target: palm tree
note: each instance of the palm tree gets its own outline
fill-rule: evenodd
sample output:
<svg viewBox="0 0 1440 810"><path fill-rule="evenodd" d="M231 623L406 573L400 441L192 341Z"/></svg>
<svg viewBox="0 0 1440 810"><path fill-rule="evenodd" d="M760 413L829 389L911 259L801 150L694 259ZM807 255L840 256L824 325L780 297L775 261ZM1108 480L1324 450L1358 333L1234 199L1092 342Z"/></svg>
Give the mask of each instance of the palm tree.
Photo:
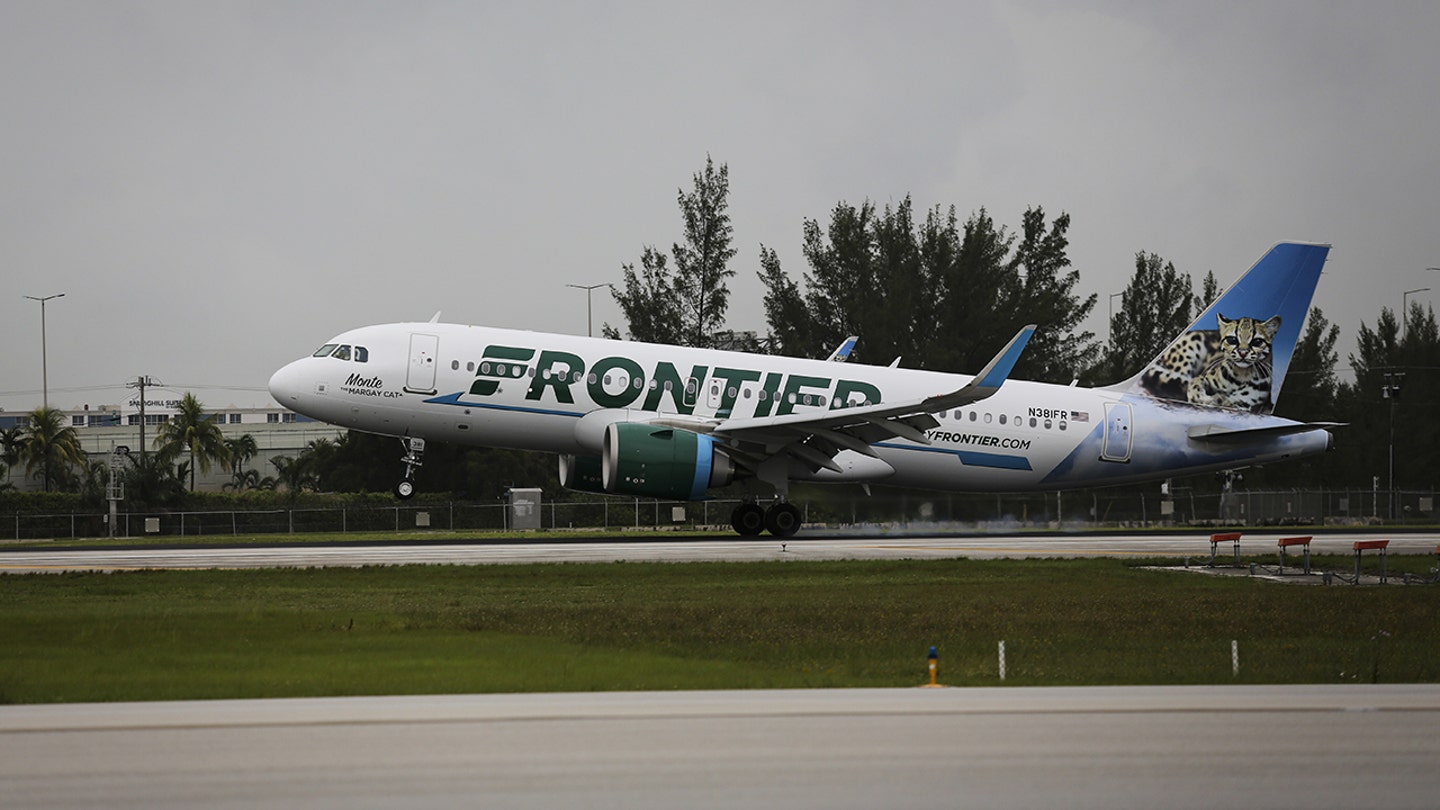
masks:
<svg viewBox="0 0 1440 810"><path fill-rule="evenodd" d="M203 404L191 393L187 392L182 399L176 415L161 425L154 441L162 454L172 457L188 452L190 461L189 468L190 492L195 491L195 469L208 473L213 461L229 467L230 453L219 425L204 413Z"/></svg>
<svg viewBox="0 0 1440 810"><path fill-rule="evenodd" d="M150 454L143 457L136 455L129 456L132 467L123 473L127 489L127 498L131 503L153 507L178 504L184 496L185 485L170 462L159 454Z"/></svg>
<svg viewBox="0 0 1440 810"><path fill-rule="evenodd" d="M86 455L74 428L64 424L65 417L58 409L41 407L29 413L29 424L25 429L24 441L17 456L25 462L27 474L33 477L38 469L43 480L45 491L50 491L52 480L65 474L70 467L83 465L86 460Z"/></svg>
<svg viewBox="0 0 1440 810"><path fill-rule="evenodd" d="M13 485L8 480L10 469L21 461L21 451L25 442L25 430L21 425L5 429L0 429L0 479L4 479L0 486L0 491L12 489Z"/></svg>
<svg viewBox="0 0 1440 810"><path fill-rule="evenodd" d="M294 499L304 489L314 489L316 485L316 478L311 469L310 458L303 454L299 457L277 456L270 461L277 469L277 483L283 485Z"/></svg>
<svg viewBox="0 0 1440 810"><path fill-rule="evenodd" d="M11 466L17 464L22 458L21 452L26 440L25 427L21 426L17 426L7 429L0 429L0 463Z"/></svg>
<svg viewBox="0 0 1440 810"><path fill-rule="evenodd" d="M245 463L258 455L259 451L257 443L251 434L247 433L232 439L225 439L224 443L231 460L233 476L234 489L242 489L253 488L247 484L251 479L246 474ZM257 475L254 480L259 480Z"/></svg>
<svg viewBox="0 0 1440 810"><path fill-rule="evenodd" d="M259 490L268 490L273 491L278 485L277 479L270 476L261 476L259 470L252 468L247 470L235 472L230 482L224 485L224 489L232 491Z"/></svg>

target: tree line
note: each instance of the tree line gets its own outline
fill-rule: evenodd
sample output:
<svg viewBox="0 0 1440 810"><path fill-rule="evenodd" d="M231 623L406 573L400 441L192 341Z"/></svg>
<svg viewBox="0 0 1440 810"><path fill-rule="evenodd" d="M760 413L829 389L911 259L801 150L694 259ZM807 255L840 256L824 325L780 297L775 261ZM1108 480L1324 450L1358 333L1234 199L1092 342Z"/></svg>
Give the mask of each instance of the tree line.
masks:
<svg viewBox="0 0 1440 810"><path fill-rule="evenodd" d="M755 271L764 286L765 336L738 348L804 357L825 357L850 334L861 337L852 357L863 362L973 374L1026 322L1040 325L1015 372L1015 377L1057 383L1110 384L1136 374L1223 292L1211 271L1199 283L1154 252L1136 251L1133 273L1109 319L1104 341L1083 327L1097 303L1097 294L1079 291L1080 275L1068 258L1070 215L1048 216L1040 205L1025 209L1015 229L999 224L983 207L961 222L954 205L917 211L909 195L895 205L837 202L826 220L804 218L802 252L806 267L797 279L784 269L776 250L759 244ZM1347 358L1354 381L1342 381L1337 373L1340 330L1318 307L1310 311L1277 403L1276 414L1298 420L1338 422L1335 453L1251 474L1251 484L1388 489L1392 448L1396 488L1435 489L1440 465L1440 429L1430 412L1440 385L1440 341L1433 308L1414 301L1403 314L1384 307L1373 324L1359 324L1356 351ZM732 259L737 255L728 210L728 166L708 160L678 196L683 234L667 254L644 246L639 265L621 265L622 286L613 290L629 339L696 346L714 345L723 333ZM606 335L619 339L621 330L606 323Z"/></svg>
<svg viewBox="0 0 1440 810"><path fill-rule="evenodd" d="M755 271L764 287L765 335L737 344L724 325L737 250L729 212L729 170L708 157L703 167L677 195L682 235L667 251L646 244L637 262L620 264L621 284L610 289L624 317L623 333L628 339L691 346L725 346L795 356L823 358L850 334L861 337L852 357L859 362L973 374L1026 322L1040 325L1014 373L1019 378L1058 383L1110 384L1136 374L1222 292L1213 273L1206 273L1197 292L1193 279L1157 254L1138 250L1131 278L1109 317L1104 341L1083 327L1098 302L1096 293L1084 294L1068 253L1071 218L1034 205L1022 212L1013 231L982 208L961 221L954 206L917 210L909 196L894 204L838 202L824 219L802 220L804 270L794 279L774 249L759 244ZM1356 351L1347 358L1354 381L1339 380L1336 345L1342 331L1317 308L1311 309L1276 406L1276 414L1299 420L1338 422L1335 453L1248 474L1250 485L1388 489L1391 448L1397 487L1434 489L1440 463L1440 429L1430 412L1440 384L1440 337L1433 309L1415 301L1404 314L1383 308L1373 325L1360 323ZM252 437L226 438L189 393L174 418L161 426L154 454L132 456L125 472L130 494L160 505L194 489L195 473L219 465L233 474L227 490L387 492L399 470L396 440L356 433L313 442L300 454L273 459L273 473L245 466L257 455ZM86 463L77 438L57 410L32 412L28 426L0 433L0 464L19 465L49 488L86 492L103 488L104 471ZM549 456L436 444L427 450L425 477L456 493L491 498L513 484L557 486ZM605 323L604 335L620 340L623 328Z"/></svg>

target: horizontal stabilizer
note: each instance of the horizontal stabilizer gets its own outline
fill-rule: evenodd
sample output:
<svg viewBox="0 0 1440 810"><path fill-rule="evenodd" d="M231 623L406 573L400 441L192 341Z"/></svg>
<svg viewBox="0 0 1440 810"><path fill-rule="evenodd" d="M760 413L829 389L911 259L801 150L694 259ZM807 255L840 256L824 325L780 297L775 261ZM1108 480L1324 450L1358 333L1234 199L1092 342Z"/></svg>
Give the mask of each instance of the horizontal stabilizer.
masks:
<svg viewBox="0 0 1440 810"><path fill-rule="evenodd" d="M1322 422L1313 423L1292 423L1252 428L1229 428L1218 425L1203 425L1192 427L1188 432L1189 438L1200 441L1222 443L1240 443L1266 439L1280 436L1303 433L1345 426L1348 423Z"/></svg>

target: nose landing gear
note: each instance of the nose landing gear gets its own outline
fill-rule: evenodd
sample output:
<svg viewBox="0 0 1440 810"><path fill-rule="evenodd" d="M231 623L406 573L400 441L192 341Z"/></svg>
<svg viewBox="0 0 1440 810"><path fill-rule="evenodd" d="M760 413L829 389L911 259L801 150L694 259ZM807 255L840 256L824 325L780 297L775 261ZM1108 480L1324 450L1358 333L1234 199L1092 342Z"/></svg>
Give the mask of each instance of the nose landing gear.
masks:
<svg viewBox="0 0 1440 810"><path fill-rule="evenodd" d="M422 464L425 442L423 438L407 436L401 439L406 451L401 460L405 467L403 478L394 486L394 493L400 500L407 500L413 497L416 491L416 484L414 480L415 472Z"/></svg>

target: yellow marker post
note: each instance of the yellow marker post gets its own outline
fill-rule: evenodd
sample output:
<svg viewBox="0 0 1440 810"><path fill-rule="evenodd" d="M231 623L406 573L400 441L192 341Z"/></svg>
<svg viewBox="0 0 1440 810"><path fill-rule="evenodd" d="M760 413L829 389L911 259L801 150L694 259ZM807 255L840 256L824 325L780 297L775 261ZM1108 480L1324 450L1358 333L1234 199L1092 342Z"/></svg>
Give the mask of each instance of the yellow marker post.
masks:
<svg viewBox="0 0 1440 810"><path fill-rule="evenodd" d="M937 681L938 673L938 651L934 645L929 648L928 660L929 680L928 689L940 686Z"/></svg>

